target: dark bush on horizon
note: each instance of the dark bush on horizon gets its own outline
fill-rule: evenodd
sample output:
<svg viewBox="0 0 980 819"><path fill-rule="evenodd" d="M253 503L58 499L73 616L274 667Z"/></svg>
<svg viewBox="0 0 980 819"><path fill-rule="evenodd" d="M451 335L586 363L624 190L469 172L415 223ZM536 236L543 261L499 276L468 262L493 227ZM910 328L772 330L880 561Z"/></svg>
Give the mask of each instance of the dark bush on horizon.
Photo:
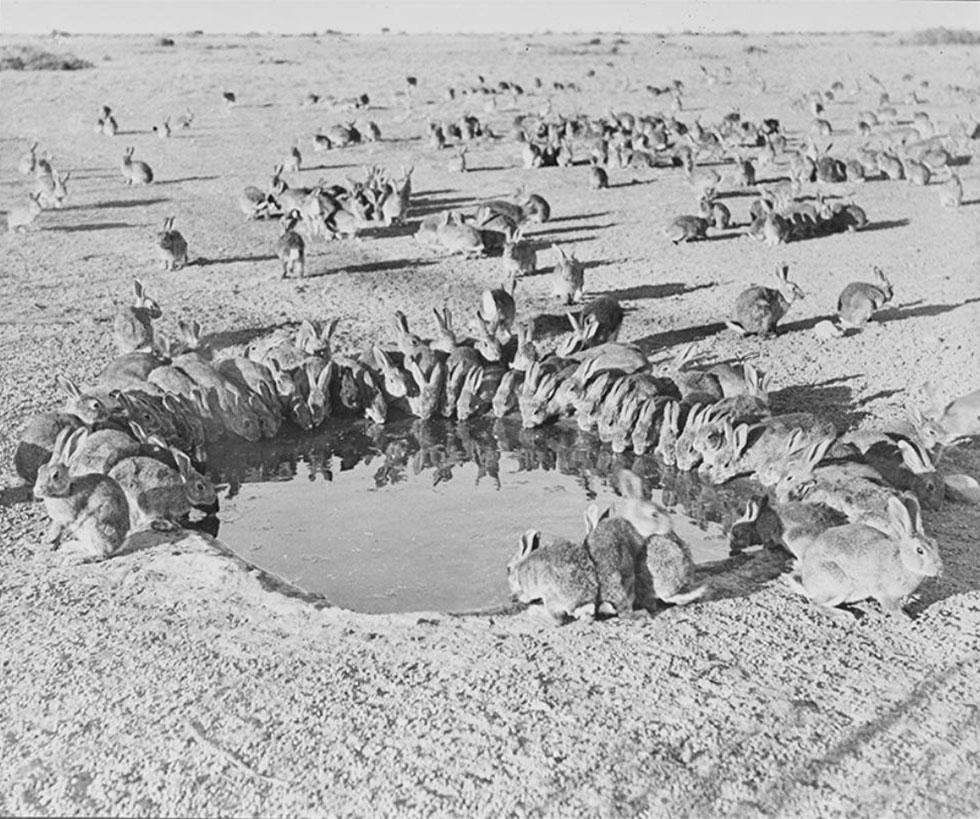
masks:
<svg viewBox="0 0 980 819"><path fill-rule="evenodd" d="M939 27L915 32L910 39L902 40L904 44L923 46L952 45L980 45L980 31L974 31L966 29L950 29Z"/></svg>
<svg viewBox="0 0 980 819"><path fill-rule="evenodd" d="M60 70L69 71L94 67L92 63L69 54L63 55L54 54L31 46L12 46L0 49L0 71L7 70Z"/></svg>

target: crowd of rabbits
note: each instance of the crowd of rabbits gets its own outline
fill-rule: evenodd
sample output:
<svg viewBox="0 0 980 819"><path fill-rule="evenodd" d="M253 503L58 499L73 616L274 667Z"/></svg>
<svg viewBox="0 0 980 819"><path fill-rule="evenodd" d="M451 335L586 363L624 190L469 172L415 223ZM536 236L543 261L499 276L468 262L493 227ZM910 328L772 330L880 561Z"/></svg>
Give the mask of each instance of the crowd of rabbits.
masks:
<svg viewBox="0 0 980 819"><path fill-rule="evenodd" d="M874 598L891 613L943 565L936 542L924 532L919 507L938 509L948 489L935 467L948 447L980 433L980 390L912 412L905 428L872 433L841 429L814 412L779 413L770 404L770 379L747 361L707 363L692 347L662 358L619 338L625 310L611 294L586 300L585 265L572 253L555 245L551 295L563 305L581 305L569 314L570 330L557 338L539 338L538 316L518 314L519 280L539 271L538 250L524 232L551 219L551 203L523 186L512 197L480 201L471 213L446 209L421 218L414 235L420 249L478 257L500 255L503 285L482 292L470 334L457 327L450 308L435 309L434 333L426 339L400 310L390 320L390 337L357 352L334 350L337 321L305 321L257 338L237 357L211 348L196 322L179 323L179 340L156 330L164 310L135 282L135 300L117 314L112 331L118 355L89 386L60 378L66 405L28 421L15 456L16 469L46 504L50 542L73 542L86 557L105 558L119 551L131 530L178 528L194 510L210 515L217 509L215 486L203 475L209 446L225 438L253 442L276 437L284 423L311 432L333 417L382 424L397 417L456 419L519 416L525 430L557 423L594 433L614 454L654 455L663 469L696 473L710 486L751 475L760 488L730 532L735 549L758 545L783 549L797 560L788 583L836 618L839 605ZM673 218L662 233L676 245L738 228L725 195L753 192L743 233L772 246L866 227L869 217L852 199L805 194L805 186L903 179L921 187L944 177L939 201L950 208L962 204L962 185L952 165L980 134L980 126L960 121L943 130L922 110L900 127L886 91L875 111L861 111L857 129L866 142L846 155L835 156L822 106L845 90L840 82L800 100L816 117L803 145L789 139L776 118L752 122L733 110L716 125L682 121L684 85L678 81L650 93L671 97L671 114L556 115L550 108L515 117L511 131L524 168L573 167L584 153L590 187L604 190L614 169L646 167L684 175L698 212ZM694 564L666 509L653 502L637 474L621 469L614 478L624 501L616 514L589 506L582 541L550 540L529 529L507 570L513 593L523 601L539 600L556 621L582 613L623 616L710 597L709 587L695 583ZM268 185L243 188L236 203L247 220L279 218L282 226L275 247L283 278L305 276L308 241L347 238L406 224L412 208L413 165L395 175L376 164L365 169L364 179L293 187L284 177L304 169L298 142L273 169ZM738 334L769 338L803 291L781 262L770 285L752 285L739 295L725 324ZM31 227L43 209L64 207L69 173L59 174L34 142L18 168L36 180L27 204L7 214L11 231ZM853 281L838 295L836 324L816 329L834 336L863 328L895 295L885 270L873 268L874 281ZM428 148L456 150L447 168L465 174L468 142L499 139L479 118L467 114L454 121L428 122ZM351 121L311 137L315 152L382 139L376 123ZM169 215L156 241L156 255L167 272L191 265L187 241ZM479 85L447 94L483 94L492 113L503 94L518 102L525 90L512 82L488 85L481 76ZM155 172L126 147L119 167L127 186L152 185ZM194 122L190 110L172 125L169 117L153 130L163 139ZM119 124L105 105L96 130L114 138ZM337 105L360 109L369 103L363 94ZM229 114L238 97L224 91Z"/></svg>

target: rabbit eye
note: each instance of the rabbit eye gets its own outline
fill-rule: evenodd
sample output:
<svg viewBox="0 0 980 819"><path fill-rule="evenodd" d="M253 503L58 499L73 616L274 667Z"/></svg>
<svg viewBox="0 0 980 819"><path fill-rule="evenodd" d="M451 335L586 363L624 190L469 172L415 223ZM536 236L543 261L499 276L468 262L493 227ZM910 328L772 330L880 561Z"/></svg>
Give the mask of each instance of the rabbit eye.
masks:
<svg viewBox="0 0 980 819"><path fill-rule="evenodd" d="M920 545L916 550L918 554L922 555L923 553L924 555L924 550Z"/></svg>

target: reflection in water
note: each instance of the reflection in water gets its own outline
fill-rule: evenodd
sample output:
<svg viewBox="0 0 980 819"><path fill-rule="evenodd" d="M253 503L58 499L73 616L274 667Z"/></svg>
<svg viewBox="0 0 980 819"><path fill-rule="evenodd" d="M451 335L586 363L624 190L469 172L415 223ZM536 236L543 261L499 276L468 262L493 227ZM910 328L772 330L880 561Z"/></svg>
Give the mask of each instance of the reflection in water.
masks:
<svg viewBox="0 0 980 819"><path fill-rule="evenodd" d="M228 484L228 498L236 497L243 483L294 480L302 470L311 482L319 477L331 482L336 460L341 472L377 463L374 479L376 488L403 482L409 472L415 476L431 470L433 486L452 479L455 466L472 463L477 468L477 481L487 480L499 487L501 452L512 453L522 471L557 470L563 474L579 477L588 498L595 498L592 482L606 479L620 469L631 468L652 487L660 487L662 466L651 456L635 457L630 453L616 454L601 444L596 435L563 425L524 430L519 419L485 419L463 422L410 419L381 426L360 422L324 426L314 435L296 433L241 446L214 446L209 451L209 473L214 482Z"/></svg>
<svg viewBox="0 0 980 819"><path fill-rule="evenodd" d="M652 455L615 454L594 435L563 424L527 430L518 419L487 419L467 422L408 420L377 427L366 422L329 424L314 435L299 433L238 447L214 447L209 453L209 471L214 483L227 485L220 522L222 537L250 561L338 604L365 611L466 610L498 605L507 600L505 566L523 530L534 527L554 536L582 538L582 513L589 502L614 505L613 476L625 467L642 477L648 492L674 510L675 527L691 546L697 562L728 556L726 532L757 487L747 481L701 487L694 474L666 470Z"/></svg>

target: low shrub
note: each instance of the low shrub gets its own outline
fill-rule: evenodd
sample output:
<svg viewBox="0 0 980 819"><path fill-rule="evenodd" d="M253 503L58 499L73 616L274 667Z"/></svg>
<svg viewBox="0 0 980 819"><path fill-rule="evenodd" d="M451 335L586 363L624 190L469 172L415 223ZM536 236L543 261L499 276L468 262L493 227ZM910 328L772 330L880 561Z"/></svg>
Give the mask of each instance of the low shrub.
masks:
<svg viewBox="0 0 980 819"><path fill-rule="evenodd" d="M76 70L94 67L92 63L69 54L60 55L51 53L32 46L14 46L3 48L0 52L0 70Z"/></svg>
<svg viewBox="0 0 980 819"><path fill-rule="evenodd" d="M910 39L902 41L906 44L920 46L958 45L980 45L980 32L966 29L950 29L939 27L915 32Z"/></svg>

